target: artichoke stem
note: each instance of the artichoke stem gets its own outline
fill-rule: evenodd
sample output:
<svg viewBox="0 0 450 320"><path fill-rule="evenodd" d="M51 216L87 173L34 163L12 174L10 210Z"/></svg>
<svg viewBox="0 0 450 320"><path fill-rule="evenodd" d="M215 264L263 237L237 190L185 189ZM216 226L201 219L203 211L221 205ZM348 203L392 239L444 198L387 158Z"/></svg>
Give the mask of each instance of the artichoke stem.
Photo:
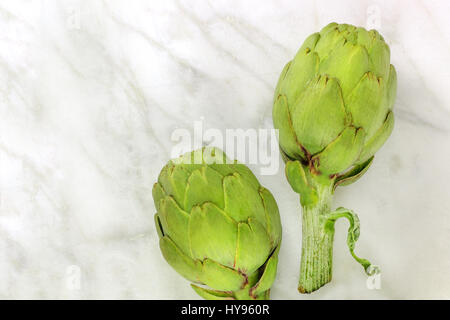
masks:
<svg viewBox="0 0 450 320"><path fill-rule="evenodd" d="M299 284L298 289L300 293L311 293L331 281L332 275L332 264L333 246L334 228L325 228L327 220L327 216L329 215L333 189L333 183L325 185L317 185L316 189L318 193L318 201L313 204L307 204L302 207L302 249Z"/></svg>

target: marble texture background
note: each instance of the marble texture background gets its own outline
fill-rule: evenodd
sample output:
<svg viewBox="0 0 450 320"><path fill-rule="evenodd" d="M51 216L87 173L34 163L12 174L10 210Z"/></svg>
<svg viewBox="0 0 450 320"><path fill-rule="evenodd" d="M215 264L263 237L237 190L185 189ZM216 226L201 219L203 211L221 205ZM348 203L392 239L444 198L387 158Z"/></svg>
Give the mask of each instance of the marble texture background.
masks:
<svg viewBox="0 0 450 320"><path fill-rule="evenodd" d="M0 5L0 298L83 299L198 299L187 282L167 266L160 253L153 223L154 206L150 190L174 143L170 138L174 128L192 129L193 123L203 117L207 128L270 128L272 95L279 73L307 36L332 21L364 26L375 23L391 47L391 61L398 71L398 95L395 108L396 126L391 138L378 153L368 173L358 183L337 190L334 206L344 205L357 211L361 220L361 235L356 251L382 267L382 289L368 290L363 270L351 257L346 248L346 222L338 222L335 242L333 282L314 294L301 296L296 291L301 241L300 205L280 170L277 175L258 177L273 193L279 204L284 229L278 276L272 291L272 299L415 299L450 298L450 94L450 30L448 1L139 1L31 1L1 0Z"/></svg>

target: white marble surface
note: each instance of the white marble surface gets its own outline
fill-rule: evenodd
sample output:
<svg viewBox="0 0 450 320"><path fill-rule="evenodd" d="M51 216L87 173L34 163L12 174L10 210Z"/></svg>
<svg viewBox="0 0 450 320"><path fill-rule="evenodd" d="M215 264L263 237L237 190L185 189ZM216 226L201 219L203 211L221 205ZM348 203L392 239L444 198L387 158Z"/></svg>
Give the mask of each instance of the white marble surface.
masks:
<svg viewBox="0 0 450 320"><path fill-rule="evenodd" d="M151 188L174 143L169 139L175 127L191 128L202 115L208 128L257 128L270 126L272 92L279 73L306 37L331 21L344 22L365 26L375 17L381 32L390 45L392 61L398 71L398 96L395 108L396 126L390 139L377 155L368 173L354 185L337 190L335 204L351 208L360 214L362 233L356 249L361 256L369 257L382 267L382 289L368 291L363 270L350 256L346 248L346 222L338 222L335 243L333 282L311 296L299 295L296 290L300 248L300 204L280 171L276 176L257 176L272 191L279 204L284 228L278 275L272 291L272 299L351 299L450 298L450 94L450 30L448 1L94 1L31 1L1 0L0 5L0 298L103 298L198 299L187 282L168 267L160 254L153 222L154 207L151 195Z"/></svg>

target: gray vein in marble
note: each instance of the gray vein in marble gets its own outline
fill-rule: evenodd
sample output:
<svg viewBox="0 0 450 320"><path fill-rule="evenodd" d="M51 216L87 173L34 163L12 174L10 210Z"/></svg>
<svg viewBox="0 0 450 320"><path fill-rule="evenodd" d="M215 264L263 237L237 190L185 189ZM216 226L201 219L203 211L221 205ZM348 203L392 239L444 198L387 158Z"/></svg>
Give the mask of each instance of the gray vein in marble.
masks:
<svg viewBox="0 0 450 320"><path fill-rule="evenodd" d="M191 72L196 76L205 78L208 76L203 72L196 68L183 59L176 56L166 47L159 42L152 38L147 34L141 30L137 29L133 26L124 22L117 17L109 8L105 1L103 2L106 9L111 19L119 25L131 31L140 36L148 42L150 46L159 50L163 52L179 65L181 67Z"/></svg>
<svg viewBox="0 0 450 320"><path fill-rule="evenodd" d="M397 107L394 107L394 111L399 110L397 113L399 117L404 119L407 121L434 129L440 131L444 132L448 132L450 128L445 127L441 124L437 124L432 121L427 120L425 115L421 113L428 107L435 108L440 111L442 115L447 119L447 124L450 120L450 111L444 107L442 102L440 102L438 96L427 86L427 82L423 78L416 65L414 61L404 52L404 57L408 59L408 65L412 67L415 72L416 77L420 80L420 85L421 93L430 99L432 101L418 111L415 110L407 106L401 109L400 110L398 105L403 105L407 102L401 101L402 97L397 97L398 102L397 103Z"/></svg>
<svg viewBox="0 0 450 320"><path fill-rule="evenodd" d="M259 74L254 71L242 62L228 50L215 41L211 35L201 27L202 22L192 13L181 5L179 1L175 1L177 6L184 15L190 19L192 23L196 25L198 30L204 37L210 45L220 52L223 52L229 60L233 61L233 63L248 74L250 75L260 82L265 85L266 89L270 90L274 87L270 83L261 78L261 74Z"/></svg>
<svg viewBox="0 0 450 320"><path fill-rule="evenodd" d="M8 20L15 20L19 22L26 27L30 29L34 29L32 28L34 27L25 20L21 19L17 16L3 7L1 5L0 7L0 14L5 18Z"/></svg>
<svg viewBox="0 0 450 320"><path fill-rule="evenodd" d="M255 34L260 37L271 42L269 43L281 50L286 54L290 54L290 50L279 42L269 36L260 29L255 27L247 21L238 18L234 16L223 16L212 6L210 1L207 1L209 7L214 13L221 22L231 27L238 34L248 42L255 46L264 52L266 56L270 57L270 56L265 45L256 42L250 37Z"/></svg>
<svg viewBox="0 0 450 320"><path fill-rule="evenodd" d="M446 40L445 44L441 42L440 45L445 45L447 52L450 52L450 48L449 46L448 39L445 38L440 28L436 23L434 15L433 16L426 5L424 5L423 1L420 1L418 0L418 4L419 3L422 10L426 13L429 18L428 21L432 24L435 31L437 33L440 35L440 38Z"/></svg>

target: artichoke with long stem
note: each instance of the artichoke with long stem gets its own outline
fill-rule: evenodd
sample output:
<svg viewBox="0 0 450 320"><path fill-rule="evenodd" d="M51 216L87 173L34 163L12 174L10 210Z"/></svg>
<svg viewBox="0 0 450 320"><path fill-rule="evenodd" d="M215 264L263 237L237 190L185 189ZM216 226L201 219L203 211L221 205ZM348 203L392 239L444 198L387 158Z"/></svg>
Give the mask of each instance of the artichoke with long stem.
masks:
<svg viewBox="0 0 450 320"><path fill-rule="evenodd" d="M299 193L302 207L302 254L298 290L303 293L312 292L331 281L334 222L341 217L347 218L350 223L347 242L352 255L365 269L367 273L375 272L369 261L357 257L354 252L355 243L359 236L359 219L352 211L342 208L331 211L332 196L336 186L350 184L363 175L372 163L375 152L381 147L392 132L394 121L393 108L396 92L396 71L390 63L390 49L379 32L345 24L330 23L319 32L309 36L294 57L284 68L280 76L274 96L273 119L275 128L279 129L279 145L284 160L287 179L295 192Z"/></svg>

